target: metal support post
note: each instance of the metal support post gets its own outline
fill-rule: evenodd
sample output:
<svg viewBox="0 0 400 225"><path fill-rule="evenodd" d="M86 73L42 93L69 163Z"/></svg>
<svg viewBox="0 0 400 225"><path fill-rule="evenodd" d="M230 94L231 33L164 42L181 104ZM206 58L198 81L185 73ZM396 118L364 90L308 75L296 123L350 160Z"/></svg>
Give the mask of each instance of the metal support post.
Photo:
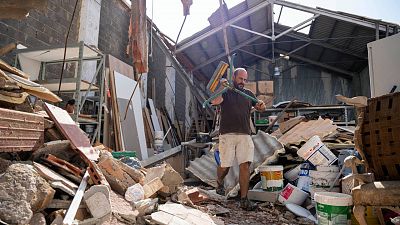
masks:
<svg viewBox="0 0 400 225"><path fill-rule="evenodd" d="M76 89L75 93L76 101L76 108L78 109L82 108L81 107L80 87L81 79L83 64L83 59L82 61L84 48L84 43L85 42L81 41L79 43L79 52L78 69L76 79ZM75 115L75 121L78 122L78 119L80 111L78 110L76 110Z"/></svg>

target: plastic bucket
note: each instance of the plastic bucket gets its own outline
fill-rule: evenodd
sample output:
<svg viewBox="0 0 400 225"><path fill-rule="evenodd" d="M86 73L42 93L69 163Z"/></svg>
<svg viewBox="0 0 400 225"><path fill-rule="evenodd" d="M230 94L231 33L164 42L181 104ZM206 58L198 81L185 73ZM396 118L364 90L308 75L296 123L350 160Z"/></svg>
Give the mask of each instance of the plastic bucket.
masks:
<svg viewBox="0 0 400 225"><path fill-rule="evenodd" d="M332 165L337 159L337 158L323 143L319 137L319 136L315 135L306 142L297 152L297 154L306 160L308 160L311 164L315 166L322 165Z"/></svg>
<svg viewBox="0 0 400 225"><path fill-rule="evenodd" d="M289 183L288 183L279 195L278 200L282 203L291 203L299 205L302 205L308 196L308 194L295 186Z"/></svg>
<svg viewBox="0 0 400 225"><path fill-rule="evenodd" d="M310 167L308 163L305 163L301 165L301 169L299 173L299 178L297 183L297 187L306 192L309 193L309 187L312 181L312 179L309 175L310 171Z"/></svg>
<svg viewBox="0 0 400 225"><path fill-rule="evenodd" d="M315 197L316 204L318 224L321 225L351 225L351 216L352 204L353 204L351 195L344 194L340 193L328 192L320 192L315 194L314 199Z"/></svg>
<svg viewBox="0 0 400 225"><path fill-rule="evenodd" d="M334 182L336 177L338 176L339 172L334 172L318 171L311 170L309 175L312 179L312 184L316 186L325 187L329 187ZM340 185L339 178L334 185L334 186L338 186Z"/></svg>
<svg viewBox="0 0 400 225"><path fill-rule="evenodd" d="M154 140L154 146L155 154L158 154L164 151L163 146L163 137L164 135L163 131L155 131Z"/></svg>
<svg viewBox="0 0 400 225"><path fill-rule="evenodd" d="M293 182L297 180L299 175L299 173L301 169L301 165L299 165L291 169L285 173L284 174L284 179L285 177L288 181Z"/></svg>
<svg viewBox="0 0 400 225"><path fill-rule="evenodd" d="M338 193L341 192L340 187L336 187L338 186L331 188L333 189L329 191L330 188L328 187L324 187L314 186L312 183L309 187L310 195L311 195L311 199L314 200L314 197L316 193L323 192L334 192Z"/></svg>
<svg viewBox="0 0 400 225"><path fill-rule="evenodd" d="M262 187L264 190L273 192L276 191L281 191L283 188L283 166L279 165L275 165L277 166L260 166L259 170L260 170L261 179L262 183Z"/></svg>

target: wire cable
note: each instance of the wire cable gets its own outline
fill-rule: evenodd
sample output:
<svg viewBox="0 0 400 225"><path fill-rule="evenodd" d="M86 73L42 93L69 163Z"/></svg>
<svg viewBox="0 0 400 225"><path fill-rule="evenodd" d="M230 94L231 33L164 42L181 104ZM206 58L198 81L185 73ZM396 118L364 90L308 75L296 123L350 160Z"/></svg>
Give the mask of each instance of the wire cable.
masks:
<svg viewBox="0 0 400 225"><path fill-rule="evenodd" d="M71 19L66 35L64 49L63 61L62 65L60 78L59 83L58 91L58 95L60 95L60 91L62 82L64 69L66 57L67 44L69 35L71 29L75 14L77 6L79 0L76 0L74 8Z"/></svg>

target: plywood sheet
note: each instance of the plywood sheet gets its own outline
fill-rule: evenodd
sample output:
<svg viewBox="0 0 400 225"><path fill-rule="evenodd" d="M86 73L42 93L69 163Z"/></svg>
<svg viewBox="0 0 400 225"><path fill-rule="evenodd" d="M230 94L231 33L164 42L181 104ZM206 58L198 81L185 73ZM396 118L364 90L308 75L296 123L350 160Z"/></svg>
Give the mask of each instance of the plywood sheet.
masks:
<svg viewBox="0 0 400 225"><path fill-rule="evenodd" d="M148 158L147 148L146 144L142 111L141 100L141 95L140 90L138 87L135 92L131 102L129 104L129 99L132 93L137 82L134 80L118 72L114 71L115 87L118 106L124 142L125 150L128 151L135 151L138 153L138 157L143 160ZM125 120L125 110L128 105L127 115Z"/></svg>
<svg viewBox="0 0 400 225"><path fill-rule="evenodd" d="M307 122L302 122L291 129L278 139L283 145L288 145L293 144L297 145L301 143L301 142L305 142L315 135L318 135L322 139L326 136L336 131L337 127L336 125L333 125L333 121L329 119L321 119L316 120L311 120Z"/></svg>
<svg viewBox="0 0 400 225"><path fill-rule="evenodd" d="M72 146L80 151L90 160L95 161L98 159L99 155L91 145L89 139L83 131L77 126L68 113L64 110L51 104L45 103L44 107L51 119L55 122L57 127L61 132L63 136L70 140Z"/></svg>

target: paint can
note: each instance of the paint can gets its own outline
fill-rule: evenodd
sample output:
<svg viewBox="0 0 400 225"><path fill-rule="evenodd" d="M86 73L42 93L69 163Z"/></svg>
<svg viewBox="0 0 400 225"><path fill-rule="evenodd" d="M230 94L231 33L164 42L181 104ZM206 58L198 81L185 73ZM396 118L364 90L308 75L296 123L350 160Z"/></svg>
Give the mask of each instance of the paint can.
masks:
<svg viewBox="0 0 400 225"><path fill-rule="evenodd" d="M163 131L155 131L154 140L154 154L158 154L164 151L163 146L163 139L164 135Z"/></svg>
<svg viewBox="0 0 400 225"><path fill-rule="evenodd" d="M310 169L310 164L308 163L303 163L302 165L301 163L301 168L299 174L299 178L297 183L297 187L306 192L309 193L309 187L311 183L312 179L309 175Z"/></svg>
<svg viewBox="0 0 400 225"><path fill-rule="evenodd" d="M281 203L285 204L286 203L291 203L299 205L302 205L308 196L308 194L295 186L289 183L288 183L279 195L278 199Z"/></svg>
<svg viewBox="0 0 400 225"><path fill-rule="evenodd" d="M284 174L284 178L288 180L290 182L295 182L298 178L301 168L301 164L291 169L285 173Z"/></svg>
<svg viewBox="0 0 400 225"><path fill-rule="evenodd" d="M315 194L316 207L318 224L321 225L351 225L351 212L353 203L351 195L341 193L327 192L320 192Z"/></svg>
<svg viewBox="0 0 400 225"><path fill-rule="evenodd" d="M296 153L304 159L309 161L313 166L324 165L332 165L337 159L337 158L323 143L319 137L319 136L315 135L306 142Z"/></svg>
<svg viewBox="0 0 400 225"><path fill-rule="evenodd" d="M260 170L261 179L262 183L262 187L264 190L272 192L277 191L281 191L283 188L283 166L281 165L276 165L272 166L260 166L259 170Z"/></svg>

